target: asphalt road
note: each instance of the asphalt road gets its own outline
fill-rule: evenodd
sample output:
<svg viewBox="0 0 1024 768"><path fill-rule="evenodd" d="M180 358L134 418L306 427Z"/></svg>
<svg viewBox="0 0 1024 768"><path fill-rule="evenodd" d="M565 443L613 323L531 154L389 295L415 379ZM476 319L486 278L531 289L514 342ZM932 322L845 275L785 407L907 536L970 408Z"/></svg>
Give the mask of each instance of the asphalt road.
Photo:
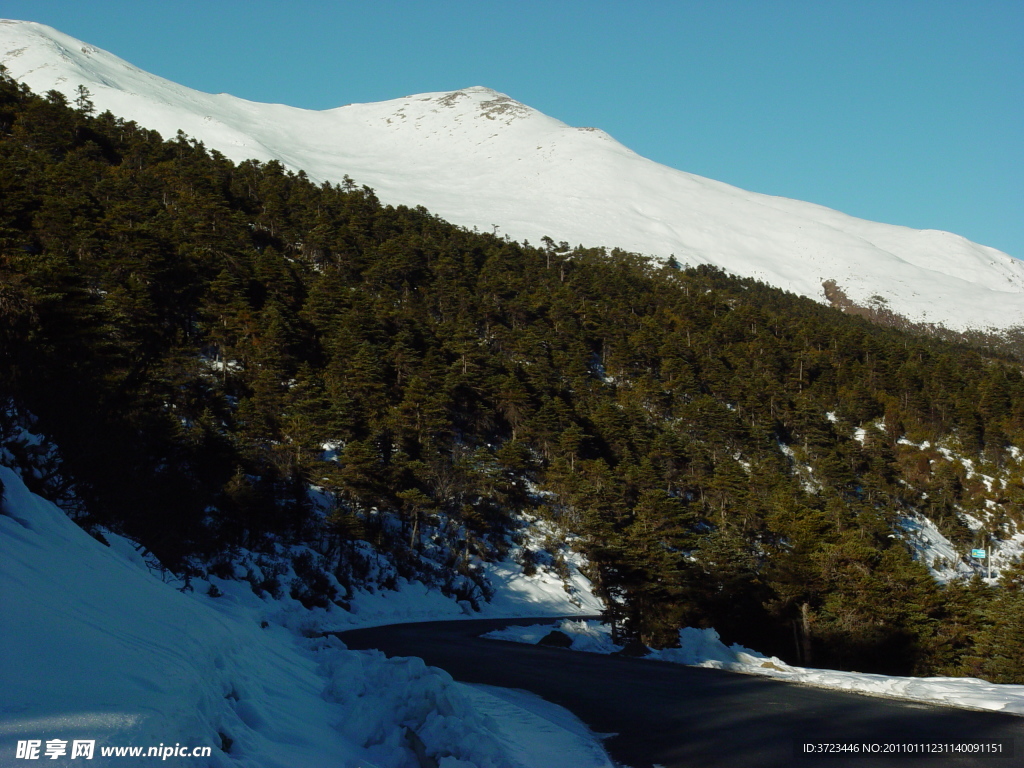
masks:
<svg viewBox="0 0 1024 768"><path fill-rule="evenodd" d="M740 768L773 768L779 766L847 768L855 767L938 768L1024 766L1024 718L911 703L825 690L758 677L649 660L607 656L479 638L480 634L506 625L542 623L536 620L449 621L394 625L339 633L339 637L352 649L378 648L389 656L417 656L449 672L456 680L528 690L572 711L596 733L613 734L604 744L617 763L633 768L726 766ZM971 744L1001 742L1003 753L992 756L965 755L889 756L882 754L802 755L798 744L856 744L861 751L865 745L959 743Z"/></svg>

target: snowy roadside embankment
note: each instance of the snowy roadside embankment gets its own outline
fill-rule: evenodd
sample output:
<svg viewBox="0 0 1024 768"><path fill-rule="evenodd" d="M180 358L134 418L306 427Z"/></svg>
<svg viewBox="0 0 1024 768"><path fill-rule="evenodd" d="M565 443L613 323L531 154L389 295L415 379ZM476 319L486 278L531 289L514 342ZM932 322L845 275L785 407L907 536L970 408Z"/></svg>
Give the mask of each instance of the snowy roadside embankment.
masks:
<svg viewBox="0 0 1024 768"><path fill-rule="evenodd" d="M832 689L960 707L1000 711L1024 716L1024 685L997 684L973 678L954 678L942 677L918 678L795 667L775 657L768 657L737 644L725 646L714 629L683 628L679 631L680 647L651 651L647 658L694 666L698 666L773 677L777 679ZM556 628L572 640L571 650L608 654L620 651L622 647L611 642L610 627L595 621L565 620L556 624L525 627L509 627L486 634L488 638L535 644Z"/></svg>
<svg viewBox="0 0 1024 768"><path fill-rule="evenodd" d="M568 586L557 574L539 569L533 576L527 576L519 564L509 561L481 563L495 592L492 599L475 611L466 603L444 595L418 581L398 580L395 590L377 590L355 589L349 601L350 611L334 611L324 620L323 631L344 631L349 629L433 620L531 618L599 615L605 607L592 592L590 582L579 572L579 563L570 560Z"/></svg>
<svg viewBox="0 0 1024 768"><path fill-rule="evenodd" d="M0 660L0 765L22 764L16 750L32 750L49 765L78 765L75 741L93 744L94 766L116 763L111 747L197 747L210 751L202 758L172 756L162 764L296 768L317 765L406 768L417 765L416 749L436 759L441 768L546 766L560 752L562 766L610 766L601 746L570 714L538 699L463 685L416 659L387 659L376 651L350 652L337 638L309 637L341 609L309 611L290 598L257 597L245 581L220 579L192 580L190 592L160 580L128 540L107 533L108 547L81 530L59 508L28 491L15 471L0 466L4 496L0 516L0 632L4 645Z"/></svg>

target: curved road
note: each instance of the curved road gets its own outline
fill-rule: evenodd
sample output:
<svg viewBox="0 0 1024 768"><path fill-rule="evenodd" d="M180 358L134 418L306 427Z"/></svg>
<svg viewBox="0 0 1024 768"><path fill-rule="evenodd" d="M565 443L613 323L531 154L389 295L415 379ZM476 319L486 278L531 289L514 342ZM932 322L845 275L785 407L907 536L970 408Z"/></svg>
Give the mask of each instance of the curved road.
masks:
<svg viewBox="0 0 1024 768"><path fill-rule="evenodd" d="M631 768L727 766L736 768L888 766L903 768L949 768L965 766L984 768L1024 765L1024 718L889 700L803 686L760 677L649 660L607 656L479 638L481 633L512 624L550 623L551 618L526 620L467 620L394 625L336 633L350 649L379 649L389 656L417 656L449 672L456 680L528 690L572 711L595 732L617 734L604 742L614 760ZM797 751L798 743L823 743L992 742L1002 742L1003 755L986 757L953 755L903 756L804 756Z"/></svg>

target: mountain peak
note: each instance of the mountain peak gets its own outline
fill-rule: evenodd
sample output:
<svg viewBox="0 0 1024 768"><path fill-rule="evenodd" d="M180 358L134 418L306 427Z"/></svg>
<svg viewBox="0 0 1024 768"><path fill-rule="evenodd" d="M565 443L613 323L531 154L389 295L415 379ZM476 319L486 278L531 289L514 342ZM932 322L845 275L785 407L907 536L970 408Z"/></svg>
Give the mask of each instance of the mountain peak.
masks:
<svg viewBox="0 0 1024 768"><path fill-rule="evenodd" d="M436 100L442 107L453 108L458 107L461 100L474 104L481 115L491 120L500 120L508 122L517 118L528 116L535 111L505 94L480 85L446 93Z"/></svg>

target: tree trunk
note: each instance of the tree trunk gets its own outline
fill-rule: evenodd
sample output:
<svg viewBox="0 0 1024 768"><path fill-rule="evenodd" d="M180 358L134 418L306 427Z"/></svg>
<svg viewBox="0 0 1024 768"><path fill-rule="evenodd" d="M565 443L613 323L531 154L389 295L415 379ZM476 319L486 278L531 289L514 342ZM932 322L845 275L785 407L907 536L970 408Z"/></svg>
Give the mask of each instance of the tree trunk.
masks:
<svg viewBox="0 0 1024 768"><path fill-rule="evenodd" d="M803 659L802 664L807 665L812 665L812 654L810 638L810 608L808 602L801 603L801 647Z"/></svg>

